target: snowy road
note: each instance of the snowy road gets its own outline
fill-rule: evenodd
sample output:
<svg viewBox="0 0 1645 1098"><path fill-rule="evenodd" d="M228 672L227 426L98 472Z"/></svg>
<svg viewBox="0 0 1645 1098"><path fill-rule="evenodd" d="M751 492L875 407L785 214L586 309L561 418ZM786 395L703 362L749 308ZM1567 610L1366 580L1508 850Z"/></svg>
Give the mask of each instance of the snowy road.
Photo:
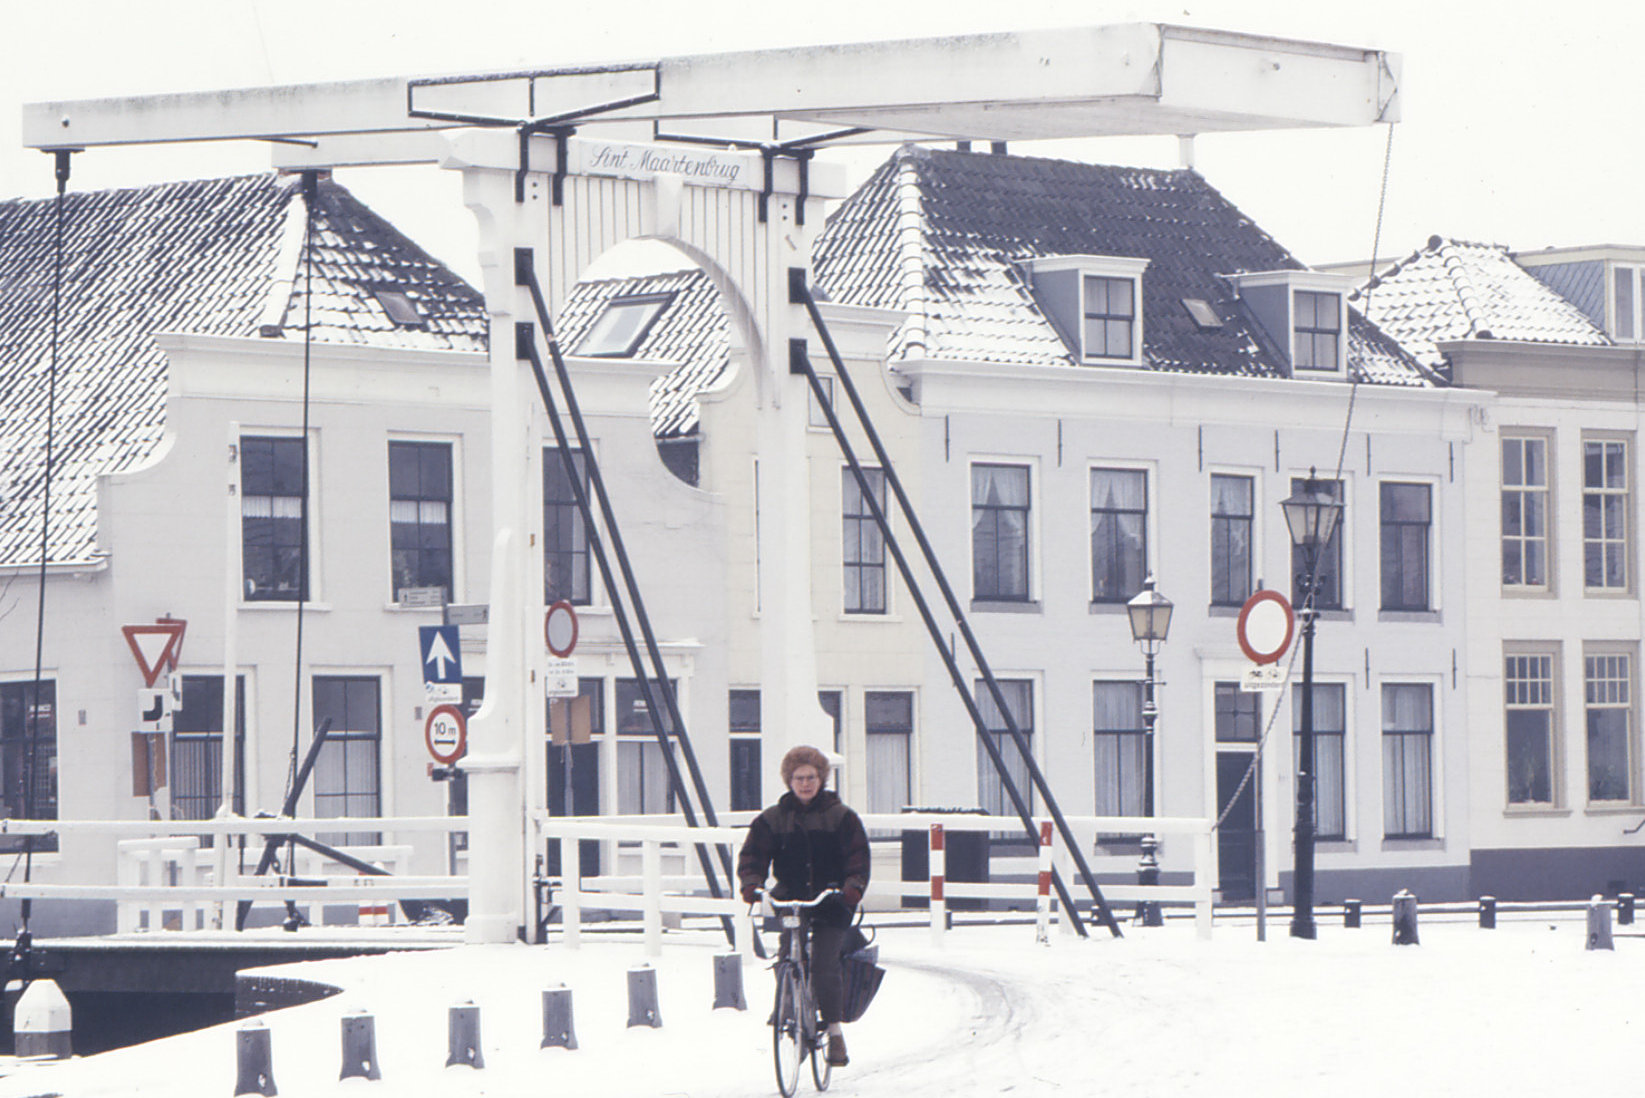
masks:
<svg viewBox="0 0 1645 1098"><path fill-rule="evenodd" d="M1422 946L1394 947L1387 926L1323 927L1316 943L1288 941L1279 925L1268 943L1255 942L1250 924L1219 924L1212 942L1197 941L1186 925L1035 946L1031 926L955 930L937 947L926 930L892 929L879 936L888 977L867 1019L847 1028L853 1063L835 1072L830 1094L882 1098L1123 1093L1128 1098L1182 1098L1257 1093L1267 1096L1560 1095L1607 1090L1636 1075L1645 1027L1645 936L1619 932L1615 952L1586 952L1581 918L1518 923L1485 932L1465 923L1424 925ZM748 962L748 1011L711 1010L713 937L675 934L657 964L663 1028L626 1028L626 971L644 960L637 943L601 939L581 948L484 947L310 964L305 974L348 987L340 997L268 1015L279 1094L301 1098L564 1094L585 1098L761 1098L773 1094L768 1016L771 980L760 962ZM234 1025L0 1079L0 1098L45 1094L229 1098L234 1080ZM340 1018L363 1009L375 1015L382 1080L338 1082ZM447 1007L471 999L481 1007L485 1070L445 1066ZM541 990L562 982L573 989L578 1050L540 1049Z"/></svg>

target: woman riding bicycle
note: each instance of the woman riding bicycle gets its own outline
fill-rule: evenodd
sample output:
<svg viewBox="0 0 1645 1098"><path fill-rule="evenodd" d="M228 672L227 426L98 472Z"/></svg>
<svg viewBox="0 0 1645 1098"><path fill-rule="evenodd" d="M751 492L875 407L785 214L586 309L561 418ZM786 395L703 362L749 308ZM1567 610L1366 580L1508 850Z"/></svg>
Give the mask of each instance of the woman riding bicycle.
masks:
<svg viewBox="0 0 1645 1098"><path fill-rule="evenodd" d="M830 768L827 758L813 746L791 748L781 762L781 776L789 791L753 821L739 855L738 872L743 900L754 904L770 870L776 880L772 897L784 900L811 900L827 889L838 889L838 897L819 905L812 915L812 987L828 1033L827 1062L838 1067L849 1063L841 1029L843 983L840 955L846 932L870 878L870 848L861 819L832 792L824 788Z"/></svg>

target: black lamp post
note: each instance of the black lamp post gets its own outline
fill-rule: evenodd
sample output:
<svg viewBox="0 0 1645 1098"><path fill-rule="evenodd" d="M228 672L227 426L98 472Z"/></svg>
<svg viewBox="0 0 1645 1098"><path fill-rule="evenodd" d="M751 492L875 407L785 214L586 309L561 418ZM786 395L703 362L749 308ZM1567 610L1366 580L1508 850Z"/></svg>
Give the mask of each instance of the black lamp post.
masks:
<svg viewBox="0 0 1645 1098"><path fill-rule="evenodd" d="M1174 603L1155 590L1155 580L1151 574L1144 582L1143 590L1127 602L1127 610L1134 639L1145 654L1144 696L1142 710L1145 732L1144 777L1144 816L1154 816L1154 772L1155 730L1158 714L1156 699L1155 657L1167 636ZM1143 851L1138 874L1138 884L1146 886L1158 885L1159 867L1155 853L1158 843L1156 836L1149 834L1142 839ZM1163 926L1162 912L1157 901L1144 900L1138 904L1137 919L1145 926Z"/></svg>
<svg viewBox="0 0 1645 1098"><path fill-rule="evenodd" d="M1303 666L1299 756L1296 777L1295 859L1294 865L1295 891L1290 936L1313 940L1317 934L1313 913L1316 828L1315 817L1315 750L1313 720L1313 644L1317 614L1314 605L1319 586L1318 568L1319 554L1336 530L1343 509L1331 483L1319 480L1311 467L1308 480L1281 504L1293 545L1300 550L1301 568L1295 579L1303 626Z"/></svg>

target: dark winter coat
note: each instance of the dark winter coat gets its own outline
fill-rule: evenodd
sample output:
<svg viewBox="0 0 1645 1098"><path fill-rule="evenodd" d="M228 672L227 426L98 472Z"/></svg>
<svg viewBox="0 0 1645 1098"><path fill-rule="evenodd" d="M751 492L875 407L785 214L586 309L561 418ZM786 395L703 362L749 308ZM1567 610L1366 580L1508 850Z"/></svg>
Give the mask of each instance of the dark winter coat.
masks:
<svg viewBox="0 0 1645 1098"><path fill-rule="evenodd" d="M763 887L769 870L777 882L772 892L777 899L811 900L825 889L852 890L858 899L866 889L870 874L870 850L866 833L858 815L827 789L819 791L809 804L802 804L790 790L752 822L739 856L738 875L743 892ZM825 904L815 915L823 924L848 922L850 910L843 902L831 913Z"/></svg>

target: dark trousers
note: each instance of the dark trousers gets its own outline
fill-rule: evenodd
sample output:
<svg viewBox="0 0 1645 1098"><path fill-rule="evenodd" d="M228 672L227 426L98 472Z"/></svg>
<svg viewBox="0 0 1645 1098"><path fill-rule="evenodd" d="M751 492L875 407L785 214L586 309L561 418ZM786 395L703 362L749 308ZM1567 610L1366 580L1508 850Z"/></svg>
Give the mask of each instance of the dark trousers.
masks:
<svg viewBox="0 0 1645 1098"><path fill-rule="evenodd" d="M829 1025L842 1021L843 1005L843 976L841 954L847 927L820 926L813 924L811 931L811 976L813 993L824 1022Z"/></svg>

